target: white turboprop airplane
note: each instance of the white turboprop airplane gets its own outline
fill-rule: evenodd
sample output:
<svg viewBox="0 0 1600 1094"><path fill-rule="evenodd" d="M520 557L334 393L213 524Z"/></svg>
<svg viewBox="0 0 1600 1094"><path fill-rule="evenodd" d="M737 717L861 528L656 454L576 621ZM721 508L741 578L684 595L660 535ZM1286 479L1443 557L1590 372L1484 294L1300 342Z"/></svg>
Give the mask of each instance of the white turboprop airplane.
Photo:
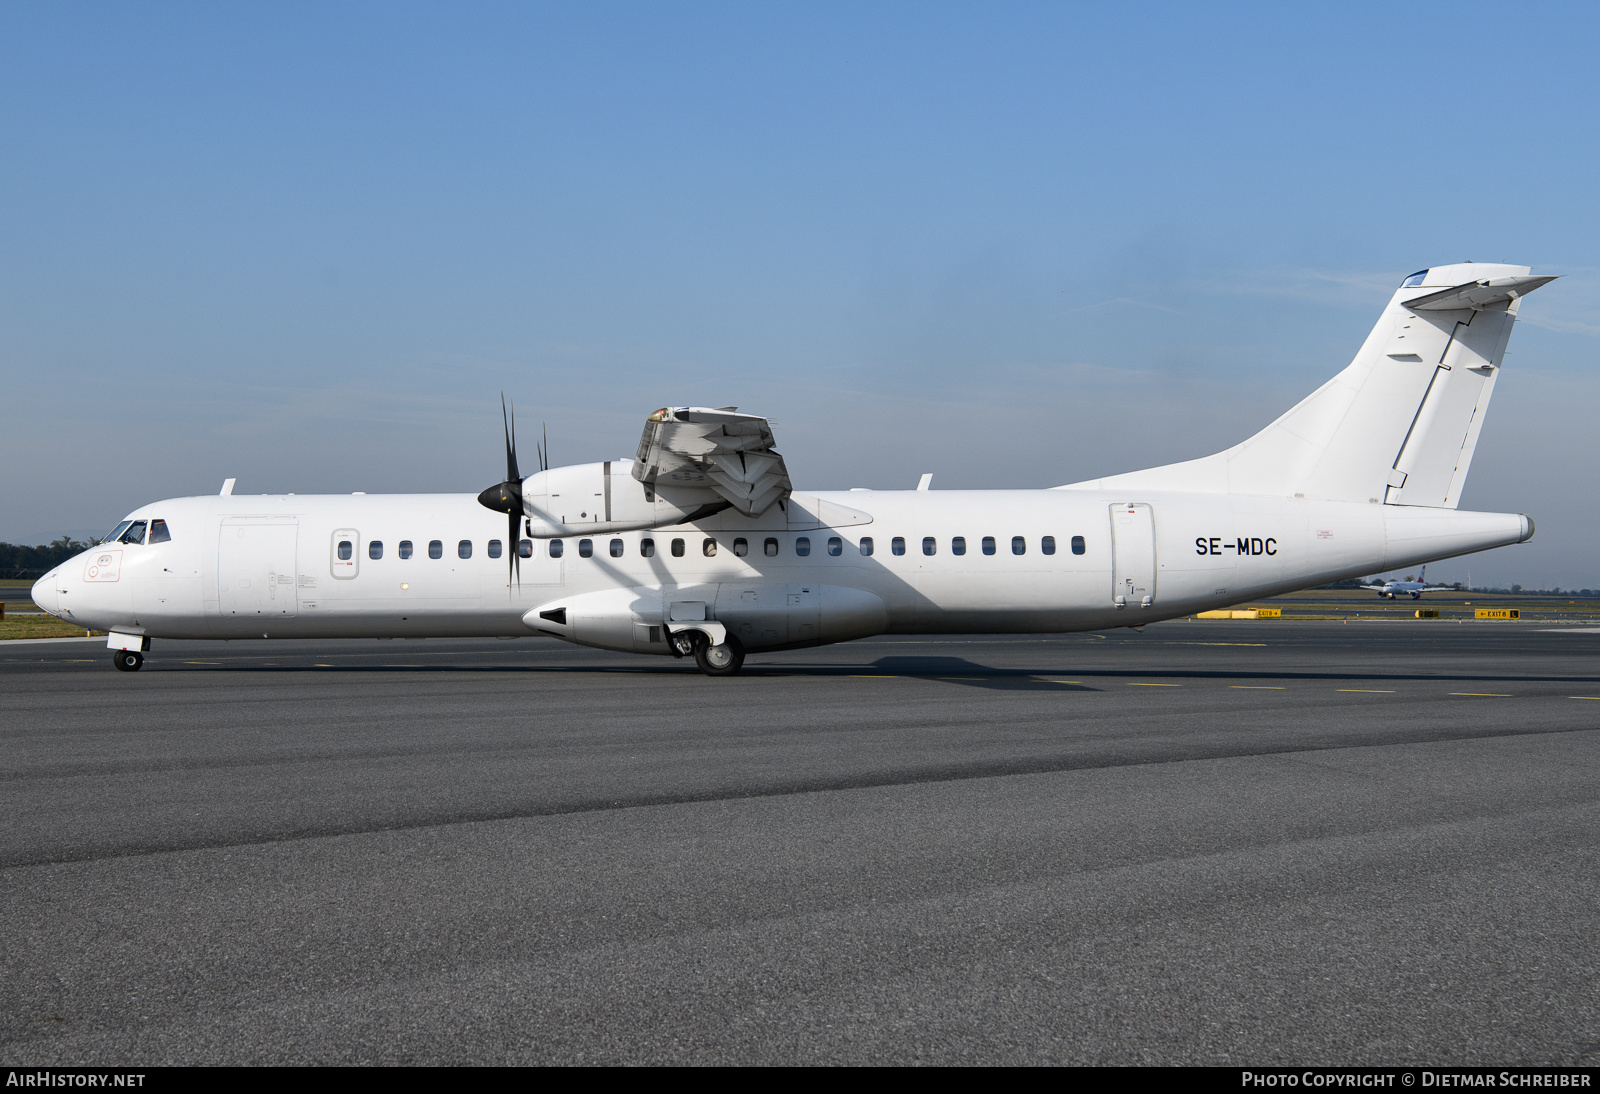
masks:
<svg viewBox="0 0 1600 1094"><path fill-rule="evenodd" d="M1417 580L1390 580L1375 584L1361 585L1362 589L1377 592L1379 596L1394 599L1399 595L1405 594L1414 599L1420 599L1423 592L1433 590L1449 590L1451 586L1430 586L1425 582L1425 566L1420 570Z"/></svg>
<svg viewBox="0 0 1600 1094"><path fill-rule="evenodd" d="M1466 263L1432 268L1407 277L1350 365L1251 439L1205 458L1044 490L968 491L913 491L794 492L766 419L726 409L667 408L650 415L635 459L519 473L507 424L508 480L477 495L233 495L231 478L218 496L179 498L139 507L101 544L54 569L33 587L34 602L71 623L106 630L118 669L138 670L153 638L207 639L546 635L602 649L692 657L711 676L737 672L746 653L821 645L879 634L1066 632L1139 625L1322 583L1523 542L1534 534L1528 516L1456 511L1521 296L1552 280L1519 266Z"/></svg>

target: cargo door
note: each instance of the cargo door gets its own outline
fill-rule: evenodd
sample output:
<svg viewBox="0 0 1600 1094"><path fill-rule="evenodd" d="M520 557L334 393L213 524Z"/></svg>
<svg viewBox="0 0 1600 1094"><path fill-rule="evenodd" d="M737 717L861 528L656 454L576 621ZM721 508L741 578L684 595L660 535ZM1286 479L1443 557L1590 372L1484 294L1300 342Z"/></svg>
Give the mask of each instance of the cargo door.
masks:
<svg viewBox="0 0 1600 1094"><path fill-rule="evenodd" d="M220 530L218 560L218 599L221 615L283 618L297 616L296 568L297 522L289 520L271 522L224 519Z"/></svg>
<svg viewBox="0 0 1600 1094"><path fill-rule="evenodd" d="M1111 506L1111 524L1113 547L1113 605L1117 608L1148 608L1153 604L1155 592L1156 556L1152 506L1142 503L1126 503Z"/></svg>

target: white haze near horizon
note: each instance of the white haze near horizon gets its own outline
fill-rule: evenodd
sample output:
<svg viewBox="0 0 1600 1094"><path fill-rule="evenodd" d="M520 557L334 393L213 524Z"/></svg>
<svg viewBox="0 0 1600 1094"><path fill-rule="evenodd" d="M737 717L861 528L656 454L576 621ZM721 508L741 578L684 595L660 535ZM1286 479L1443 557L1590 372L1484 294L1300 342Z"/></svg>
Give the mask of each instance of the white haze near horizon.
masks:
<svg viewBox="0 0 1600 1094"><path fill-rule="evenodd" d="M1545 97L1475 101L1477 127L1497 135L1490 159L1410 185L1396 174L1464 154L1454 128L1421 127L1392 101L1392 74L1426 14L1322 15L1264 6L1232 31L1178 7L1153 27L1093 9L931 9L910 29L888 9L689 7L677 13L483 6L459 18L440 9L353 5L336 13L292 5L273 15L190 7L0 12L0 138L13 169L0 174L0 377L7 399L0 449L0 540L31 543L102 532L137 504L215 490L230 476L242 492L477 491L503 476L498 393L516 400L524 469L543 421L558 464L632 456L644 415L659 405L732 405L771 417L799 488L908 488L929 471L935 488L1044 487L1207 454L1247 437L1347 364L1400 279L1418 267L1470 258L1524 263L1564 277L1525 301L1461 505L1534 516L1532 543L1429 566L1430 580L1597 589L1594 409L1600 405L1600 261L1591 183L1600 154L1580 140L1600 100L1586 74L1595 13L1559 6L1495 24L1501 78L1537 72ZM1481 49L1474 31L1427 25L1439 51ZM1536 177L1536 198L1509 196Z"/></svg>

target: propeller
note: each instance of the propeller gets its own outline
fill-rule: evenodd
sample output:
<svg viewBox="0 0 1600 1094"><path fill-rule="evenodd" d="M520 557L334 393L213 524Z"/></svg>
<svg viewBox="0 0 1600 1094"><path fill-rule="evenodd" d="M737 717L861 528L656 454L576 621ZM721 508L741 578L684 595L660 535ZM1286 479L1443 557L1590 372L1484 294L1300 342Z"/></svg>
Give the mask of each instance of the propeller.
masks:
<svg viewBox="0 0 1600 1094"><path fill-rule="evenodd" d="M502 392L502 411L505 436L507 467L506 480L481 492L478 496L479 503L492 510L506 513L508 518L508 542L509 546L508 573L520 588L520 521L525 515L522 490L523 480L520 474L516 455L514 421L514 405L509 407ZM541 464L545 458L541 449Z"/></svg>

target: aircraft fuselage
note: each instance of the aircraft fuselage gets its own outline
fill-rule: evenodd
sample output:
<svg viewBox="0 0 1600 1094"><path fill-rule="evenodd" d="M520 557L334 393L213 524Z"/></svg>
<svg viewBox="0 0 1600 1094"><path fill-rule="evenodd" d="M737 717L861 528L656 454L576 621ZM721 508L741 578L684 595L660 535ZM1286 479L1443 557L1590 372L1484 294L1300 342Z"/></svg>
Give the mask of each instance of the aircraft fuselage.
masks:
<svg viewBox="0 0 1600 1094"><path fill-rule="evenodd" d="M42 607L84 626L147 638L522 636L541 633L600 647L668 653L659 628L671 624L675 605L701 605L699 619L721 621L747 650L795 648L881 633L1061 632L1138 625L1351 576L1516 543L1531 535L1531 523L1519 515L1268 497L1149 492L1136 496L1075 488L1007 491L858 491L799 494L754 519L726 512L691 525L530 541L516 582L508 568L505 518L484 509L473 495L283 495L187 497L143 506L129 519L164 521L172 539L161 543L104 543L60 566L35 587Z"/></svg>

